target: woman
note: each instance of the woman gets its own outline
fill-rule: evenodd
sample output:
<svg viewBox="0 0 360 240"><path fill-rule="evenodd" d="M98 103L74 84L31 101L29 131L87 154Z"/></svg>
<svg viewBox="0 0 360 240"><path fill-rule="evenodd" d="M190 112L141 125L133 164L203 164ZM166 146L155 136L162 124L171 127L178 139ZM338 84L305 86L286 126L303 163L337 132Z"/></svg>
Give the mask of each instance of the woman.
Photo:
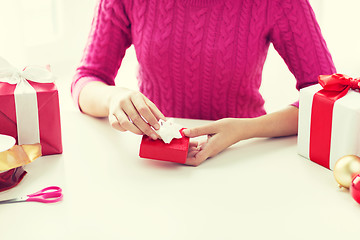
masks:
<svg viewBox="0 0 360 240"><path fill-rule="evenodd" d="M335 72L334 65L308 0L101 0L96 11L87 45L83 57L72 84L72 95L82 111L96 117L108 116L111 125L117 130L149 135L154 139L158 138L154 130L159 128L158 120L166 117L175 117L218 120L205 126L186 130L185 134L190 137L209 135L208 142L192 147L186 164L197 165L240 140L256 137L271 137L297 134L298 102L291 104L281 111L267 114L264 109L264 101L259 92L262 70L270 43L272 43L296 78L298 89L315 84L319 74L331 74ZM133 43L139 63L139 92L115 86L114 80L126 50Z"/></svg>

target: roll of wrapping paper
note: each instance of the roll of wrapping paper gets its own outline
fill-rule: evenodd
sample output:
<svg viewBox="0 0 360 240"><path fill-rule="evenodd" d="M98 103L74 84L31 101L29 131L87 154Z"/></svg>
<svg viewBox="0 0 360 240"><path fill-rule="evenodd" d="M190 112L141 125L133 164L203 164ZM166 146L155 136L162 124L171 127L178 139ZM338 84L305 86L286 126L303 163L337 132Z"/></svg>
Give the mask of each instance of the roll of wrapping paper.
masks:
<svg viewBox="0 0 360 240"><path fill-rule="evenodd" d="M22 166L32 162L37 158L41 156L41 144L30 144L28 145L15 145L7 151L0 152L0 192L11 188L15 186L22 180L26 173Z"/></svg>

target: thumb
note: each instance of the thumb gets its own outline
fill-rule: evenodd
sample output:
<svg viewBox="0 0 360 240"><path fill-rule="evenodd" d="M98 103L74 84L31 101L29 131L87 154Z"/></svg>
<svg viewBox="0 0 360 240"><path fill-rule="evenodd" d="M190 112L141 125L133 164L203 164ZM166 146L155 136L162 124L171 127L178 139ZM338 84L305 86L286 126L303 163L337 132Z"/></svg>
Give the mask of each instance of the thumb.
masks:
<svg viewBox="0 0 360 240"><path fill-rule="evenodd" d="M204 126L198 127L197 127L189 129L184 129L183 132L185 136L190 137L196 137L204 135L208 135L216 133L215 129L216 130L214 125L213 124L209 124Z"/></svg>

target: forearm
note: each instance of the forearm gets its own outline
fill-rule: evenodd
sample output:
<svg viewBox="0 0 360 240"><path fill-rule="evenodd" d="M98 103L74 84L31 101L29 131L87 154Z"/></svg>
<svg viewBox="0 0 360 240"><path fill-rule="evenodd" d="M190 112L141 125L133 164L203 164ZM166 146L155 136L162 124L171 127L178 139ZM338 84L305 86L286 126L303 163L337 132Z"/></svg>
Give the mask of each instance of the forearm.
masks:
<svg viewBox="0 0 360 240"><path fill-rule="evenodd" d="M293 135L297 134L298 128L298 108L293 106L289 106L283 110L265 115L252 119L248 119L251 121L250 128L251 126L252 137L276 137Z"/></svg>
<svg viewBox="0 0 360 240"><path fill-rule="evenodd" d="M84 86L80 93L79 98L79 105L82 111L85 113L95 117L104 117L108 116L109 112L110 98L115 92L119 90L119 87L111 86L105 84L105 83L98 81L93 81L95 82L90 82Z"/></svg>
<svg viewBox="0 0 360 240"><path fill-rule="evenodd" d="M184 134L189 137L196 137L204 135L208 135L207 142L202 143L195 148L191 148L186 164L197 166L208 158L214 156L233 144L242 140L257 137L275 137L293 135L297 133L298 119L298 107L290 106L283 110L255 118L225 118L203 126L190 129L183 130Z"/></svg>

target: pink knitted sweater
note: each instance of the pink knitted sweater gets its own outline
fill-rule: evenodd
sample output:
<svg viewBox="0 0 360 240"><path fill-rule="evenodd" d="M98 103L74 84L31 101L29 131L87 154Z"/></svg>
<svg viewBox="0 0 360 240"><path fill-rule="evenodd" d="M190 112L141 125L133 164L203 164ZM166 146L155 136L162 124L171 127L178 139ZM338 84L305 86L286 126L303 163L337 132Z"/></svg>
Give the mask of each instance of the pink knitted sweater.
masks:
<svg viewBox="0 0 360 240"><path fill-rule="evenodd" d="M134 45L139 65L139 73L138 78L140 91L157 105L165 116L201 119L218 119L226 117L255 117L265 114L264 101L259 92L263 66L271 42L297 80L297 89L316 83L318 74L331 74L336 71L308 0L101 0L96 11L87 45L81 63L72 82L72 94L76 102L83 86L91 81L102 81L109 85L114 85L114 79L120 66L126 50L130 45ZM282 86L278 86L279 94ZM276 79L272 79L276 85Z"/></svg>

